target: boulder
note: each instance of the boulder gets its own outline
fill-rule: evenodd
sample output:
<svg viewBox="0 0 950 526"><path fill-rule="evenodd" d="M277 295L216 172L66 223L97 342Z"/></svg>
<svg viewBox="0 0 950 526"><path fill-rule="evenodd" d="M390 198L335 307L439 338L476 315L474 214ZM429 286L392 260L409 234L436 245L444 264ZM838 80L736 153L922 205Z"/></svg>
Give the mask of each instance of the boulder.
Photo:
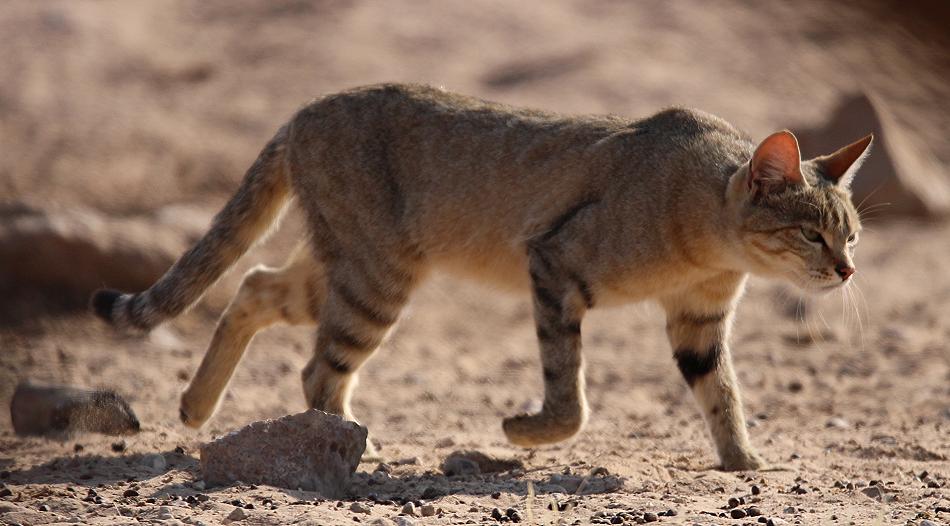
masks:
<svg viewBox="0 0 950 526"><path fill-rule="evenodd" d="M831 153L873 132L875 138L870 155L860 169L852 185L854 201L871 216L896 216L937 217L950 214L950 183L939 162L925 147L925 141L915 135L914 131L903 125L882 101L865 93L858 93L843 99L825 124L815 127L805 127L795 132L801 146L803 159Z"/></svg>
<svg viewBox="0 0 950 526"><path fill-rule="evenodd" d="M312 409L305 412L273 420L258 421L200 447L200 465L203 479L210 485L223 485L239 481L246 483L263 484L284 488L319 492L327 498L341 498L345 496L348 482L355 471L366 447L367 433L366 428L335 415Z"/></svg>
<svg viewBox="0 0 950 526"><path fill-rule="evenodd" d="M125 290L144 290L160 277L206 228L211 216L200 209L178 206L158 210L154 214L125 217L104 216L93 210L79 207L57 208L17 202L0 205L0 290L5 297L24 296L47 307L84 308L91 292L104 286Z"/></svg>

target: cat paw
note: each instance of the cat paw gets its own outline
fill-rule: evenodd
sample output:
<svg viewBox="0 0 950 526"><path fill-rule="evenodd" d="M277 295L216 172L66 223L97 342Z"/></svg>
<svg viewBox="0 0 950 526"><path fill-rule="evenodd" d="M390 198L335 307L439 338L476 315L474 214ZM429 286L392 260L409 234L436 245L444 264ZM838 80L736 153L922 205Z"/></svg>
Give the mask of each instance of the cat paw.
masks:
<svg viewBox="0 0 950 526"><path fill-rule="evenodd" d="M574 436L581 428L583 424L583 418L560 417L543 412L535 414L523 414L503 419L503 430L509 440L512 444L524 447L530 447L562 441Z"/></svg>
<svg viewBox="0 0 950 526"><path fill-rule="evenodd" d="M719 469L723 471L754 471L763 470L768 468L768 463L759 455L753 451L747 451L738 454L723 458Z"/></svg>
<svg viewBox="0 0 950 526"><path fill-rule="evenodd" d="M180 404L179 411L179 416L182 423L189 427L196 429L200 428L207 421L210 416L210 411L202 411L193 406L183 394Z"/></svg>

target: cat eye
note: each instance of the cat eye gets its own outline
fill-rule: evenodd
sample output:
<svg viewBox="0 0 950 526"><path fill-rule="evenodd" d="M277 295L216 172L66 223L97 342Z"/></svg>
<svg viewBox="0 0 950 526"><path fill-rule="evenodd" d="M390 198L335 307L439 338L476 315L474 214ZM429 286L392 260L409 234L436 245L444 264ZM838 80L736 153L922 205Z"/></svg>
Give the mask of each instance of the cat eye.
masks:
<svg viewBox="0 0 950 526"><path fill-rule="evenodd" d="M803 237L810 242L817 243L823 243L824 240L821 234L815 230L806 227L802 227L801 232Z"/></svg>

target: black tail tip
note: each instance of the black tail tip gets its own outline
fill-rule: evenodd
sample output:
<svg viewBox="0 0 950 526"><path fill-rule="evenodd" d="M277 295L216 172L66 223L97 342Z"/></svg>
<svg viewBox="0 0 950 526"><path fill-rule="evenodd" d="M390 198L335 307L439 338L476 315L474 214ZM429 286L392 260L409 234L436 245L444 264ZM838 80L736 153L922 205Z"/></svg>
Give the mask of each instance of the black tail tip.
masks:
<svg viewBox="0 0 950 526"><path fill-rule="evenodd" d="M113 307L115 303L122 293L118 291L110 289L99 289L92 295L91 304L92 309L97 316L106 321L111 323Z"/></svg>

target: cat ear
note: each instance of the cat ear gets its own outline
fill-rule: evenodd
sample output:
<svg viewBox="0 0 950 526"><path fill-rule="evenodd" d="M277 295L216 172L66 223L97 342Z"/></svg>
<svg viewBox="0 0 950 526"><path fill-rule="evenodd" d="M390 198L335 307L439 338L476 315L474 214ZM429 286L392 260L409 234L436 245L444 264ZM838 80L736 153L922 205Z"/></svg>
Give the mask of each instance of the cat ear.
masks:
<svg viewBox="0 0 950 526"><path fill-rule="evenodd" d="M798 142L795 136L788 130L782 130L771 135L761 142L755 151L749 165L749 189L755 193L766 193L783 187L788 184L807 184L802 175L800 166L801 162Z"/></svg>
<svg viewBox="0 0 950 526"><path fill-rule="evenodd" d="M822 169L823 176L842 188L848 188L857 170L868 156L873 139L873 133L827 156L820 157L814 160Z"/></svg>

